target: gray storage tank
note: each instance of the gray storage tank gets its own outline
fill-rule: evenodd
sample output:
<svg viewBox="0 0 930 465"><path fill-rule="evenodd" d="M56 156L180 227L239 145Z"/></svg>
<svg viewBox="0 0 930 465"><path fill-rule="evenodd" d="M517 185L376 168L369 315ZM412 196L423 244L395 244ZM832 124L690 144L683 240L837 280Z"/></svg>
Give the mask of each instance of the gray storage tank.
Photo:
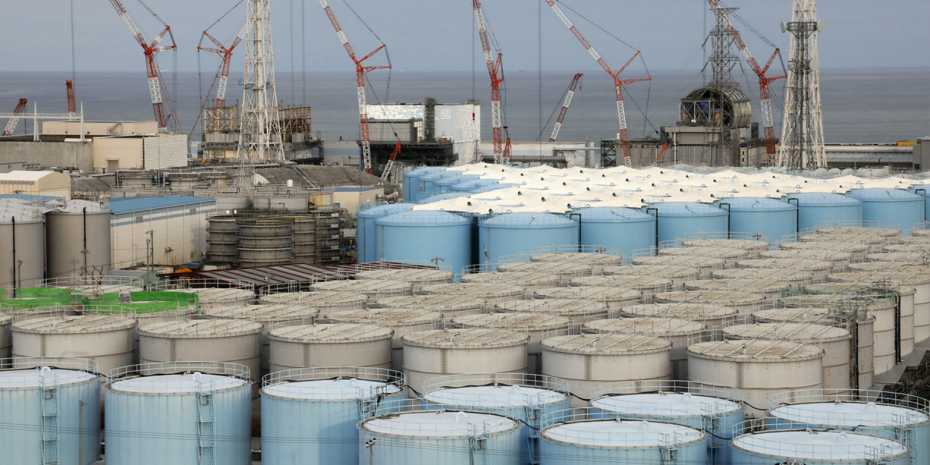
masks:
<svg viewBox="0 0 930 465"><path fill-rule="evenodd" d="M8 245L0 249L0 289L40 287L46 274L46 224L42 211L35 207L27 205L7 204L8 208L0 212L0 244Z"/></svg>
<svg viewBox="0 0 930 465"><path fill-rule="evenodd" d="M271 372L295 368L346 366L389 368L391 364L393 330L366 324L324 324L320 325L303 325L283 327L272 330L268 336L270 343L269 363Z"/></svg>
<svg viewBox="0 0 930 465"><path fill-rule="evenodd" d="M154 320L141 322L138 329L139 337L139 358L141 363L188 362L202 361L235 363L247 366L257 380L261 372L261 340L262 324L253 321L230 319L204 319L202 320Z"/></svg>
<svg viewBox="0 0 930 465"><path fill-rule="evenodd" d="M52 357L61 358L78 357L92 360L99 372L132 363L134 359L134 335L137 321L127 317L99 315L67 316L60 315L20 320L12 324L14 357Z"/></svg>
<svg viewBox="0 0 930 465"><path fill-rule="evenodd" d="M46 218L48 278L55 278L67 276L99 276L107 274L111 267L111 211L94 202L69 201L65 208L47 213Z"/></svg>

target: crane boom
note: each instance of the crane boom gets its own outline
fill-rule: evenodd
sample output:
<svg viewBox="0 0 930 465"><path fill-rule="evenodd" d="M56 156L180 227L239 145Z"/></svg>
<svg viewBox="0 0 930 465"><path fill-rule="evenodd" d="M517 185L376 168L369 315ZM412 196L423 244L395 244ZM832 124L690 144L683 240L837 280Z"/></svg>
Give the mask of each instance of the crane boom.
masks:
<svg viewBox="0 0 930 465"><path fill-rule="evenodd" d="M228 87L229 76L231 63L234 51L242 41L247 33L249 24L245 22L242 27L228 46L225 45L209 33L209 31L203 31L200 42L197 47L197 50L215 54L220 57L220 64L214 82L215 91L214 102L214 108L218 109L224 106ZM204 46L205 39L214 45L211 47Z"/></svg>
<svg viewBox="0 0 930 465"><path fill-rule="evenodd" d="M28 99L22 96L18 101L12 113L14 116L10 118L4 128L2 135L7 136L13 135L15 133L21 119L18 115L22 114L25 110L28 103Z"/></svg>
<svg viewBox="0 0 930 465"><path fill-rule="evenodd" d="M391 68L391 64L381 65L366 65L367 61L385 49L386 45L382 42L369 53L361 57L357 56L351 43L336 16L328 0L320 0L321 5L338 37L340 43L355 66L356 70L356 87L359 111L360 143L362 151L363 168L370 174L373 170L369 132L369 121L367 111L367 98L366 91L367 73L372 71Z"/></svg>
<svg viewBox="0 0 930 465"><path fill-rule="evenodd" d="M770 86L772 82L787 78L787 73L768 75L769 70L777 58L781 63L781 54L780 49L776 47L764 66L760 65L739 32L734 25L729 11L721 7L719 0L708 0L709 5L712 10L720 10L725 20L726 28L744 59L749 65L758 78L760 97L760 102L766 146L766 152L770 155L775 154L775 143L774 116L770 93Z"/></svg>
<svg viewBox="0 0 930 465"><path fill-rule="evenodd" d="M578 87L583 77L583 73L576 73L572 78L566 92L557 118L554 124L549 140L551 142L556 142L568 112L571 106Z"/></svg>
<svg viewBox="0 0 930 465"><path fill-rule="evenodd" d="M496 54L492 48L492 42L486 19L482 7L481 0L472 0L474 18L482 51L490 82L490 95L493 151L495 163L504 163L510 158L506 148L501 87L504 80L503 69L503 55L499 50Z"/></svg>
<svg viewBox="0 0 930 465"><path fill-rule="evenodd" d="M157 54L166 51L172 51L177 49L171 27L163 21L156 15L152 13L164 27L160 33L151 41L147 41L141 29L131 16L121 0L109 0L118 15L126 25L134 39L141 47L145 56L149 93L156 121L159 129L165 129L173 118L170 111L165 108L165 89L161 81L160 72L156 59ZM165 38L169 39L170 43L162 44Z"/></svg>
<svg viewBox="0 0 930 465"><path fill-rule="evenodd" d="M71 80L66 80L65 84L66 86L67 110L69 114L76 114L76 101L75 97L73 81Z"/></svg>
<svg viewBox="0 0 930 465"><path fill-rule="evenodd" d="M616 70L613 69L559 6L556 0L545 0L548 6L596 63L610 76L614 83L618 129L616 138L622 149L625 166L632 166L630 143L623 92L624 86L638 82L652 80L649 74L644 77L633 79L623 79L622 74L629 65L640 56L641 52L637 50L629 60Z"/></svg>

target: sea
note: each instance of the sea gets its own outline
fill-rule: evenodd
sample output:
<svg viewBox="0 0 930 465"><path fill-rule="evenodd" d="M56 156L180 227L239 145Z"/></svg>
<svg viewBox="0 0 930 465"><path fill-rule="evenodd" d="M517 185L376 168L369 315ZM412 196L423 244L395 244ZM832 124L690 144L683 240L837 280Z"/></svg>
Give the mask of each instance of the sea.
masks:
<svg viewBox="0 0 930 465"><path fill-rule="evenodd" d="M823 70L822 77L824 130L827 143L888 143L930 135L930 67L888 70ZM313 110L313 131L324 140L357 138L357 109L354 73L344 72L277 73L277 94L282 105L311 105ZM487 76L469 71L402 72L372 74L368 93L369 103L418 103L430 96L443 103L459 103L475 99L482 102L484 138L490 138ZM557 72L517 71L505 76L505 114L514 141L534 141L548 136L553 119L574 71ZM130 72L80 72L76 76L76 94L89 120L111 121L152 119L145 74ZM701 73L684 71L655 71L651 80L627 86L626 106L632 137L653 136L660 126L674 125L678 116L678 100L705 82ZM602 71L587 71L559 138L563 141L593 141L612 138L617 130L612 82ZM20 96L35 103L39 112L64 112L66 108L65 80L71 78L70 72L22 72L0 71L0 112L11 112ZM202 102L210 93L213 73L179 72L164 75L178 120L178 130L199 138L197 119ZM760 120L757 83L750 75L736 78L753 103L756 121ZM773 83L775 105L780 128L784 81ZM241 76L232 75L227 101L237 102L241 92Z"/></svg>

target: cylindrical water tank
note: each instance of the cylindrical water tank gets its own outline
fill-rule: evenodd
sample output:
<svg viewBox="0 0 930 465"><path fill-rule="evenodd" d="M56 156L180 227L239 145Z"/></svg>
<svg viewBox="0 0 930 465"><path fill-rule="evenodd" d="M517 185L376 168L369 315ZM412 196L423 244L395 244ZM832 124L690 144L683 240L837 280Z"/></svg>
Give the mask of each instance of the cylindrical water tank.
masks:
<svg viewBox="0 0 930 465"><path fill-rule="evenodd" d="M513 312L528 313L540 315L552 315L567 318L569 323L573 326L579 326L587 322L608 318L608 308L606 303L595 300L579 299L563 299L547 298L545 299L511 300L507 300L496 303L494 310L498 312Z"/></svg>
<svg viewBox="0 0 930 465"><path fill-rule="evenodd" d="M424 294L454 296L458 296L464 300L481 299L484 303L486 310L491 310L496 302L518 298L523 298L526 294L526 290L519 286L507 284L487 283L451 283L426 286L418 290Z"/></svg>
<svg viewBox="0 0 930 465"><path fill-rule="evenodd" d="M793 272L808 272L812 274L811 279L815 282L822 282L827 280L829 276L833 271L833 264L829 262L817 260L799 258L797 259L773 258L756 258L758 259L742 260L737 263L738 268L752 268L770 270L776 270L782 272L788 271Z"/></svg>
<svg viewBox="0 0 930 465"><path fill-rule="evenodd" d="M480 264L488 270L494 270L498 264L514 261L528 261L530 257L548 249L561 249L577 247L579 239L579 223L566 216L544 213L509 213L490 217L479 222L479 250Z"/></svg>
<svg viewBox="0 0 930 465"><path fill-rule="evenodd" d="M456 316L485 312L485 301L481 298L470 298L459 295L429 294L417 294L412 296L404 296L380 298L369 305L373 308L421 308L438 313L446 320Z"/></svg>
<svg viewBox="0 0 930 465"><path fill-rule="evenodd" d="M106 464L113 465L198 464L207 456L217 464L250 465L251 415L251 395L250 374L247 367L234 364L188 363L170 364L149 364L118 368L110 372L105 414Z"/></svg>
<svg viewBox="0 0 930 465"><path fill-rule="evenodd" d="M405 173L404 180L403 191L404 200L407 202L415 202L418 200L418 196L424 188L422 178L428 174L443 170L443 168L437 167L427 167L419 167Z"/></svg>
<svg viewBox="0 0 930 465"><path fill-rule="evenodd" d="M355 280L371 280L394 281L406 282L411 284L415 291L422 286L436 284L448 283L453 281L453 272L434 269L412 268L406 269L382 269L365 271L361 271L355 274Z"/></svg>
<svg viewBox="0 0 930 465"><path fill-rule="evenodd" d="M403 345L401 340L404 335L413 332L433 329L442 322L441 314L418 308L374 308L368 309L350 310L328 313L321 323L351 323L375 325L393 330L392 349L392 367L396 370L403 370Z"/></svg>
<svg viewBox="0 0 930 465"><path fill-rule="evenodd" d="M657 210L657 217L659 233L659 247L676 246L686 239L709 238L726 238L728 231L728 213L722 209L712 205L686 202L663 202L649 205Z"/></svg>
<svg viewBox="0 0 930 465"><path fill-rule="evenodd" d="M824 351L823 364L823 387L827 389L848 389L850 385L850 363L851 359L850 334L846 329L814 323L755 323L729 326L723 329L724 337L737 339L791 341L818 346Z"/></svg>
<svg viewBox="0 0 930 465"><path fill-rule="evenodd" d="M766 241L772 246L776 246L784 241L796 241L798 212L796 206L780 200L762 197L731 197L722 199L717 205L729 211L729 230L731 235L735 237L750 237Z"/></svg>
<svg viewBox="0 0 930 465"><path fill-rule="evenodd" d="M81 316L51 316L15 321L12 326L13 342L13 357L22 357L84 358L93 361L96 368L101 373L116 367L131 364L134 359L134 334L136 327L136 320L118 316L85 315Z"/></svg>
<svg viewBox="0 0 930 465"><path fill-rule="evenodd" d="M707 279L711 277L713 270L723 269L726 268L726 260L718 258L689 256L683 255L679 256L659 255L657 256L647 256L637 257L633 259L633 265L650 266L677 266L694 269L698 271L698 277L702 279Z"/></svg>
<svg viewBox="0 0 930 465"><path fill-rule="evenodd" d="M335 311L364 308L369 300L367 295L348 292L282 292L265 295L260 298L260 304L271 304L301 306L316 310L320 316Z"/></svg>
<svg viewBox="0 0 930 465"><path fill-rule="evenodd" d="M378 260L377 251L377 236L376 221L383 217L407 211L411 209L413 205L408 203L398 203L375 206L360 210L357 215L357 219L356 238L358 255L357 260L360 263L369 262Z"/></svg>
<svg viewBox="0 0 930 465"><path fill-rule="evenodd" d="M806 393L801 393L792 399L772 399L771 416L785 422L791 422L811 427L851 430L901 441L911 448L913 464L927 463L930 458L930 411L927 400L912 395L889 392L850 390L816 390Z"/></svg>
<svg viewBox="0 0 930 465"><path fill-rule="evenodd" d="M318 282L311 285L311 289L316 292L327 293L365 295L370 299L383 297L403 295L410 295L412 292L412 284L406 282L394 281L360 280L341 279L337 280Z"/></svg>
<svg viewBox="0 0 930 465"><path fill-rule="evenodd" d="M690 339L704 332L705 326L701 323L689 320L669 318L641 317L613 319L605 319L586 322L582 327L583 333L596 334L616 334L639 335L659 337L667 340L671 343L672 379L679 380L684 380L688 379L687 371L688 361L687 347Z"/></svg>
<svg viewBox="0 0 930 465"><path fill-rule="evenodd" d="M557 416L547 419L551 425L540 431L540 463L548 465L572 465L582 463L594 464L609 463L624 463L642 465L674 465L705 464L707 460L707 440L704 431L676 424L637 420L628 420L604 414L604 419L591 419L583 413L570 414L566 412L562 419Z"/></svg>
<svg viewBox="0 0 930 465"><path fill-rule="evenodd" d="M580 242L583 248L594 250L604 249L606 253L622 257L627 261L636 256L646 254L656 247L656 217L639 210L628 208L586 208L574 211L580 216Z"/></svg>
<svg viewBox="0 0 930 465"><path fill-rule="evenodd" d="M701 323L707 330L717 330L727 325L738 317L739 309L717 305L689 303L660 303L658 304L648 304L624 306L620 311L620 316L628 318L665 318L686 320Z"/></svg>
<svg viewBox="0 0 930 465"><path fill-rule="evenodd" d="M696 387L696 391L680 391L687 384L667 383L660 382L649 392L633 394L609 395L591 401L592 408L617 415L622 418L672 423L704 431L712 435L708 441L708 464L730 464L730 441L733 436L733 428L745 419L742 407L739 403L719 396L726 391L702 390Z"/></svg>
<svg viewBox="0 0 930 465"><path fill-rule="evenodd" d="M765 412L769 396L822 387L823 371L823 350L816 346L782 341L731 341L700 342L689 346L689 381L704 385L734 390L747 405L748 412L758 414Z"/></svg>
<svg viewBox="0 0 930 465"><path fill-rule="evenodd" d="M458 277L471 264L472 254L472 221L462 216L442 211L411 211L388 216L377 220L378 258L383 260L424 265L433 265L442 270L451 271Z"/></svg>
<svg viewBox="0 0 930 465"><path fill-rule="evenodd" d="M13 318L12 316L0 314L0 359L8 358L11 356L13 343L11 328ZM0 367L2 367L3 363L0 363Z"/></svg>
<svg viewBox="0 0 930 465"><path fill-rule="evenodd" d="M889 189L868 188L850 190L847 195L862 202L863 208L863 224L870 226L899 229L904 236L909 236L912 229L922 224L925 219L925 205L924 198L913 193L897 189Z"/></svg>
<svg viewBox="0 0 930 465"><path fill-rule="evenodd" d="M0 244L5 244L0 253L0 289L40 287L46 274L46 224L42 212L35 208L30 207L26 209L0 212ZM69 239L69 243L73 243L73 239Z"/></svg>
<svg viewBox="0 0 930 465"><path fill-rule="evenodd" d="M571 324L568 318L554 314L523 312L512 312L510 313L497 313L466 315L453 318L451 322L453 326L465 328L481 328L502 329L526 335L530 338L527 347L528 365L527 372L533 374L541 373L542 369L541 356L541 342L548 337L569 334Z"/></svg>
<svg viewBox="0 0 930 465"><path fill-rule="evenodd" d="M437 185L438 181L444 178L444 177L457 175L457 173L450 173L443 169L438 169L422 175L419 180L418 186L416 190L416 196L412 199L414 202L418 202L424 199L440 193Z"/></svg>
<svg viewBox="0 0 930 465"><path fill-rule="evenodd" d="M497 465L521 465L521 428L517 421L501 416L489 413L445 411L424 411L412 410L369 418L358 424L359 436L359 455L366 456L358 463L390 464Z"/></svg>
<svg viewBox="0 0 930 465"><path fill-rule="evenodd" d="M764 463L796 463L826 465L866 465L876 463L895 465L905 465L910 463L907 446L895 441L865 434L828 430L812 430L790 425L778 426L768 431L745 433L734 438L732 443L733 465L758 465Z"/></svg>
<svg viewBox="0 0 930 465"><path fill-rule="evenodd" d="M410 333L403 337L404 351L404 368L409 386L416 392L422 393L426 386L463 375L492 375L502 373L522 373L527 371L527 345L530 338L525 334L496 329L474 328L433 330Z"/></svg>
<svg viewBox="0 0 930 465"><path fill-rule="evenodd" d="M543 374L556 377L565 380L572 393L581 398L588 399L613 391L615 385L625 384L631 381L644 381L670 379L673 371L670 357L671 343L664 339L654 337L634 335L591 334L550 337L543 341Z"/></svg>
<svg viewBox="0 0 930 465"><path fill-rule="evenodd" d="M278 328L269 333L270 346L269 363L271 372L294 368L305 368L343 366L385 368L391 367L391 358L393 330L366 324L323 324L321 325L303 325Z"/></svg>
<svg viewBox="0 0 930 465"><path fill-rule="evenodd" d="M10 464L47 464L49 458L62 465L89 465L97 463L100 445L100 380L92 370L94 364L78 360L58 360L45 362L53 366L32 366L30 359L23 359L27 362L23 367L15 359L11 369L0 369L0 424L5 425L0 436L0 448L3 452L3 462Z"/></svg>
<svg viewBox="0 0 930 465"><path fill-rule="evenodd" d="M386 402L384 398L403 396L404 383L402 373L385 369L336 367L286 370L273 373L264 378L261 394L262 426L262 465L304 465L310 463L341 465L359 465L358 431L356 426L369 410L377 410L378 402Z"/></svg>
<svg viewBox="0 0 930 465"><path fill-rule="evenodd" d="M49 278L72 276L98 276L108 274L111 267L111 214L109 210L102 208L96 203L84 207L83 203L68 207L65 211L52 211L46 217L47 238L46 247Z"/></svg>
<svg viewBox="0 0 930 465"><path fill-rule="evenodd" d="M769 245L767 241L752 239L716 238L703 238L699 239L692 239L684 240L680 243L683 247L694 248L714 248L735 249L759 253L770 249Z"/></svg>
<svg viewBox="0 0 930 465"><path fill-rule="evenodd" d="M800 232L814 231L818 228L832 226L862 226L863 210L862 203L857 199L834 193L820 193L808 192L806 193L794 193L786 196L785 200L796 205L798 209L798 218L797 225Z"/></svg>
<svg viewBox="0 0 930 465"><path fill-rule="evenodd" d="M262 323L238 319L204 319L202 320L158 320L142 321L138 327L139 341L139 359L141 363L188 362L228 362L247 366L256 380L260 379L261 369L261 341Z"/></svg>
<svg viewBox="0 0 930 465"><path fill-rule="evenodd" d="M644 292L618 287L592 287L578 286L576 287L552 287L533 290L533 297L537 299L576 300L588 301L606 305L608 313L618 311L626 306L640 303Z"/></svg>
<svg viewBox="0 0 930 465"><path fill-rule="evenodd" d="M461 282L466 283L502 283L520 287L524 289L526 297L530 298L535 290L548 287L561 286L564 282L563 277L558 274L536 271L513 271L509 272L495 271L485 272L469 273L462 276Z"/></svg>
<svg viewBox="0 0 930 465"><path fill-rule="evenodd" d="M752 294L735 290L731 291L712 291L699 290L697 291L675 291L659 293L655 295L655 303L694 303L719 305L734 308L738 310L740 314L748 315L757 310L771 306L770 299L763 294Z"/></svg>
<svg viewBox="0 0 930 465"><path fill-rule="evenodd" d="M193 288L178 290L183 292L196 294L198 299L197 302L202 309L207 309L215 307L223 307L231 305L239 305L254 302L255 294L252 289L228 287L226 288Z"/></svg>

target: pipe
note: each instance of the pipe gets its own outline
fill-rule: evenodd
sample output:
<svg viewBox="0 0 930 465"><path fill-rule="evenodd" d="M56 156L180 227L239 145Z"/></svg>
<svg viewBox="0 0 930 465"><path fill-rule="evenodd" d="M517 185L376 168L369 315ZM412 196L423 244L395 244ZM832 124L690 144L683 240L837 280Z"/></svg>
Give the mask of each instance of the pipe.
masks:
<svg viewBox="0 0 930 465"><path fill-rule="evenodd" d="M83 235L83 246L82 250L83 260L83 264L82 273L85 278L88 272L88 261L87 254L88 256L87 242L87 208L83 206L82 211L82 217L83 225L82 223Z"/></svg>
<svg viewBox="0 0 930 465"><path fill-rule="evenodd" d="M11 264L12 268L12 297L15 298L16 296L17 271L16 268L17 257L16 246L16 221L14 215L11 219L11 227L12 256Z"/></svg>
<svg viewBox="0 0 930 465"><path fill-rule="evenodd" d="M658 208L654 207L646 207L646 214L651 214L655 217L654 236L654 246L653 248L655 256L658 256L659 250L659 222L658 218L659 216L659 212Z"/></svg>
<svg viewBox="0 0 930 465"><path fill-rule="evenodd" d="M922 196L924 200L924 222L926 223L928 218L927 215L927 205L926 207L927 199L927 190L924 188L918 188L914 190L914 193Z"/></svg>
<svg viewBox="0 0 930 465"><path fill-rule="evenodd" d="M726 210L727 214L727 232L726 239L732 239L731 228L731 204L727 202L719 202L718 207Z"/></svg>
<svg viewBox="0 0 930 465"><path fill-rule="evenodd" d="M582 217L581 213L574 212L568 214L569 219L574 221L577 216L578 228L577 240L577 244L576 251L583 252L582 248L581 227Z"/></svg>
<svg viewBox="0 0 930 465"><path fill-rule="evenodd" d="M798 198L791 197L786 199L787 204L795 205L796 211L796 228L795 232L796 234L795 239L797 242L800 238L800 206Z"/></svg>

